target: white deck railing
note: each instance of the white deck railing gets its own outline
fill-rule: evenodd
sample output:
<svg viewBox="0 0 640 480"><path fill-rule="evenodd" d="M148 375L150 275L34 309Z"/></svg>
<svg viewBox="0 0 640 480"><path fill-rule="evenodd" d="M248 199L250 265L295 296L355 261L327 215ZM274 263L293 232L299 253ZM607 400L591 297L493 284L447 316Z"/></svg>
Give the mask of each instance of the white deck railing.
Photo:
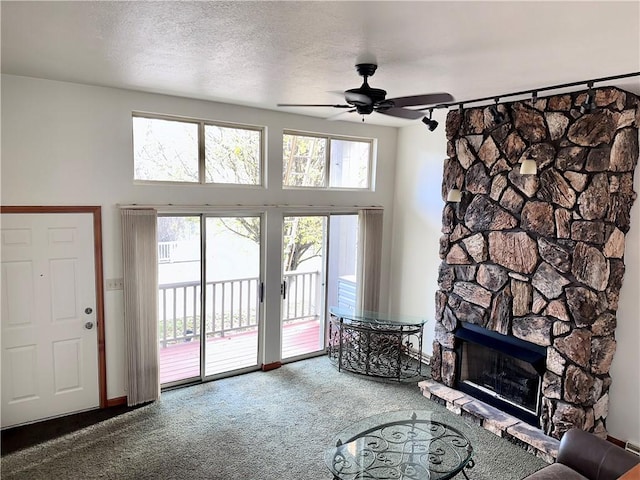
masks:
<svg viewBox="0 0 640 480"><path fill-rule="evenodd" d="M158 263L171 263L173 253L177 248L180 242L174 241L172 242L158 242Z"/></svg>
<svg viewBox="0 0 640 480"><path fill-rule="evenodd" d="M231 332L239 332L258 325L258 308L260 297L260 279L258 277L206 282L206 303L205 307L206 317L206 334L223 336ZM162 348L175 343L191 341L200 337L201 300L200 281L192 281L159 285L159 341ZM320 277L319 272L291 272L284 275L286 286L286 294L283 303L283 321L315 318L319 317L321 292L318 283Z"/></svg>

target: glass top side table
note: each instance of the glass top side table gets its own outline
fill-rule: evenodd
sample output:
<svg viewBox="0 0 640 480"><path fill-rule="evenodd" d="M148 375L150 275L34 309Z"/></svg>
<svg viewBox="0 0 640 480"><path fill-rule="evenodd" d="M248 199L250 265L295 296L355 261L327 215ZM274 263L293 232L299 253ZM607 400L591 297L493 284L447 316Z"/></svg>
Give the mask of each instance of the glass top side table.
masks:
<svg viewBox="0 0 640 480"><path fill-rule="evenodd" d="M402 380L416 379L421 377L421 364L420 358L422 349L423 327L426 321L423 317L395 316L374 312L356 312L331 306L330 311L329 332L327 354L338 370L344 369L351 372L365 375Z"/></svg>
<svg viewBox="0 0 640 480"><path fill-rule="evenodd" d="M461 421L456 422L455 427L448 419L429 411L400 411L381 414L367 418L352 425L338 434L334 439L335 446L325 450L325 463L334 476L334 480L384 479L441 480L451 479L460 472L468 479L466 471L474 466L472 440L475 436L472 429Z"/></svg>
<svg viewBox="0 0 640 480"><path fill-rule="evenodd" d="M330 314L336 317L342 318L346 321L357 322L365 324L385 326L419 326L424 324L428 321L422 317L406 315L393 315L379 312L361 311L353 311L340 307L330 307Z"/></svg>

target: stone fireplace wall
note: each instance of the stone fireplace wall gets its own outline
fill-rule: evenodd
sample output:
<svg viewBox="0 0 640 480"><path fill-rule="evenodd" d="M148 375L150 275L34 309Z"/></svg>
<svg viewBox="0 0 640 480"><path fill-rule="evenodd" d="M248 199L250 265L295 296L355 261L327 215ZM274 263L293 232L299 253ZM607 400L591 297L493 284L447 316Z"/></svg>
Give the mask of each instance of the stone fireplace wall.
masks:
<svg viewBox="0 0 640 480"><path fill-rule="evenodd" d="M546 372L543 377L541 426L544 432L558 439L573 426L602 435L606 433L605 421L608 411L609 370L615 350L616 311L625 268L624 261L625 236L630 226L630 210L634 201L633 178L638 159L639 100L636 96L615 88L595 89L595 109L582 115L579 108L587 96L585 91L499 105L507 120L497 125L489 107L469 108L449 112L446 124L449 158L445 161L442 193L444 199L451 188L459 188L464 194L461 203L446 203L443 212L438 291L436 295L436 320L432 364L433 379L453 388L456 363L454 331L463 321L546 347ZM518 163L525 159L536 160L538 175L520 175Z"/></svg>

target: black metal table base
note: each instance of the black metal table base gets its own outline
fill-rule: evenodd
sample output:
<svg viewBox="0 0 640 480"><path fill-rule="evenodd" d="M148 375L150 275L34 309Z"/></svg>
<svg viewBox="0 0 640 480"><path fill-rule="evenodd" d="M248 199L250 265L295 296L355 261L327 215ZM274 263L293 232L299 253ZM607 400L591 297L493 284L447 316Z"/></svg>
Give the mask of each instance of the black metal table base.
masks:
<svg viewBox="0 0 640 480"><path fill-rule="evenodd" d="M474 467L475 465L474 461L473 460L469 460L471 461L461 470L461 472L466 480L470 480L470 479L465 470L466 469L470 469ZM333 480L343 480L339 477L334 475L333 478Z"/></svg>
<svg viewBox="0 0 640 480"><path fill-rule="evenodd" d="M421 362L411 356L415 352L421 352L422 346L422 324L413 325L409 324L398 325L393 323L375 322L361 322L332 315L330 320L329 333L328 354L330 359L339 370L343 369L351 372L365 375L399 380L415 378L421 376Z"/></svg>
<svg viewBox="0 0 640 480"><path fill-rule="evenodd" d="M448 480L459 477L460 472L468 480L467 470L474 468L473 447L468 437L459 429L441 421L432 418L431 412L421 412L419 417L414 411L409 418L402 419L407 412L391 412L365 419L337 435L335 446L325 451L325 462L331 471L335 480L387 480L393 478L401 478L421 480ZM390 422L376 424L388 415Z"/></svg>
<svg viewBox="0 0 640 480"><path fill-rule="evenodd" d="M465 469L472 469L475 465L475 463L473 459L470 459L470 460L467 464L461 471L466 480L470 480L466 473Z"/></svg>

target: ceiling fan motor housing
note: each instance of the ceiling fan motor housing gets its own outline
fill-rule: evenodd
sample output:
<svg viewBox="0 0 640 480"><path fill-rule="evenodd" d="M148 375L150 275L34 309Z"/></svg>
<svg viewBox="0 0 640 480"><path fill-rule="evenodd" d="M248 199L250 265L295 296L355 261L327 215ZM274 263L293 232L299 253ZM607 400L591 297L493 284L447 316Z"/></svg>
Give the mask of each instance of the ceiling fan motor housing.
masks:
<svg viewBox="0 0 640 480"><path fill-rule="evenodd" d="M361 87L345 91L345 98L347 102L355 106L364 106L375 105L385 100L386 94L385 90L375 88L371 88L366 82Z"/></svg>
<svg viewBox="0 0 640 480"><path fill-rule="evenodd" d="M358 113L363 114L371 113L376 105L384 101L387 93L385 90L370 87L366 79L373 75L377 68L376 64L363 63L356 65L357 73L364 78L364 83L358 88L345 91L345 98L348 103L357 107Z"/></svg>

